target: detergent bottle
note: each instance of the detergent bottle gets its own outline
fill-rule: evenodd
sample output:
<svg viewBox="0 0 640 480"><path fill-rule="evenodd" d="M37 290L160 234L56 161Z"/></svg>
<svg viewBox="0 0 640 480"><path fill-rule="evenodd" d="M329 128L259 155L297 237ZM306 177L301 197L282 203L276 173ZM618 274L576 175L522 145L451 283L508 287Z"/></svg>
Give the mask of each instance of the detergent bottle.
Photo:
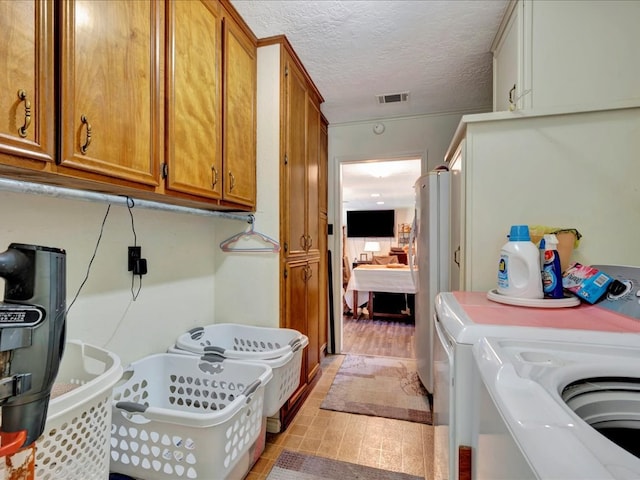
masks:
<svg viewBox="0 0 640 480"><path fill-rule="evenodd" d="M560 260L557 248L558 240L555 234L545 234L540 242L540 250L541 274L544 297L546 298L559 299L564 298Z"/></svg>
<svg viewBox="0 0 640 480"><path fill-rule="evenodd" d="M537 247L530 239L529 227L525 225L513 225L510 230L509 241L501 248L498 272L498 293L507 296L530 299L543 299L543 294L540 261L540 255Z"/></svg>

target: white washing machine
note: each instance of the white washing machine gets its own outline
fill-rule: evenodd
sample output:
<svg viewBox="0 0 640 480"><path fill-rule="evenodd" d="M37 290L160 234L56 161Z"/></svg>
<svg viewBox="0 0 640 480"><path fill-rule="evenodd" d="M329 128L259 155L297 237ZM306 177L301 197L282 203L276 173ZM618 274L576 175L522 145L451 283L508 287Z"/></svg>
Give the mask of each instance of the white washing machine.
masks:
<svg viewBox="0 0 640 480"><path fill-rule="evenodd" d="M474 373L473 345L484 337L503 337L507 338L547 340L640 347L640 320L597 306L583 304L573 308L532 308L506 305L488 300L486 292L448 292L437 295L434 320L435 324L433 413L434 423L434 476L436 480L458 479L461 473L470 475L474 470L473 461L460 469L461 451L473 451L477 445L472 429L475 419L474 403L479 391L479 380ZM636 294L636 289L630 289L626 298Z"/></svg>
<svg viewBox="0 0 640 480"><path fill-rule="evenodd" d="M474 477L480 480L521 479L604 480L608 479L627 480L640 478L640 444L637 437L640 431L640 347L605 346L572 342L553 342L484 338L474 346L475 370L480 380L479 394L474 404L476 409L477 446L475 450Z"/></svg>

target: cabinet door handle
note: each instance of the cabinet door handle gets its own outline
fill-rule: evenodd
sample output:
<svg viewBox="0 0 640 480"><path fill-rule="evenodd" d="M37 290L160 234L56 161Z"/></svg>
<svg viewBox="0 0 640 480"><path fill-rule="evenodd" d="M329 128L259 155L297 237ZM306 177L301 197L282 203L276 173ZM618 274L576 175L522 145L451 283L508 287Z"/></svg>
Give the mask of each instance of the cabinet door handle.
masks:
<svg viewBox="0 0 640 480"><path fill-rule="evenodd" d="M229 190L231 191L234 189L235 185L235 176L231 173L233 172L229 172L230 185Z"/></svg>
<svg viewBox="0 0 640 480"><path fill-rule="evenodd" d="M215 189L215 187L218 182L218 172L214 164L211 168L212 172L212 189Z"/></svg>
<svg viewBox="0 0 640 480"><path fill-rule="evenodd" d="M302 270L303 279L306 281L310 279L312 277L313 273L311 268L307 265L306 264Z"/></svg>
<svg viewBox="0 0 640 480"><path fill-rule="evenodd" d="M27 135L27 129L29 128L31 121L31 105L27 95L26 91L21 89L17 93L20 100L24 102L25 110L25 114L24 125L18 129L18 134L19 132L20 137L25 138Z"/></svg>
<svg viewBox="0 0 640 480"><path fill-rule="evenodd" d="M509 91L508 98L509 106L509 110L513 111L514 110L516 105L515 106L514 96L516 89L516 84L514 84L512 88Z"/></svg>
<svg viewBox="0 0 640 480"><path fill-rule="evenodd" d="M459 259L461 248L462 247L458 246L454 253L454 261L459 268L460 266L460 261Z"/></svg>
<svg viewBox="0 0 640 480"><path fill-rule="evenodd" d="M81 122L86 125L86 133L85 142L80 148L82 154L86 154L89 146L91 142L91 125L88 120L85 114L81 115Z"/></svg>
<svg viewBox="0 0 640 480"><path fill-rule="evenodd" d="M306 243L307 245L307 236L304 234L300 236L300 245L303 250L307 250Z"/></svg>
<svg viewBox="0 0 640 480"><path fill-rule="evenodd" d="M306 250L312 249L311 248L313 244L313 240L311 236L307 236L307 241L308 239L306 246Z"/></svg>

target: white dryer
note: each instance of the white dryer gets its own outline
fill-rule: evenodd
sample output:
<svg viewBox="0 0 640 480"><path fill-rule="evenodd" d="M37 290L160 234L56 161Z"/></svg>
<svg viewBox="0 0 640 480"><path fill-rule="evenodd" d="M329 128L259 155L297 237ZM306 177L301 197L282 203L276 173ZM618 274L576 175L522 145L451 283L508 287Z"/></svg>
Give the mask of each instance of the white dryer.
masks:
<svg viewBox="0 0 640 480"><path fill-rule="evenodd" d="M474 479L523 479L604 480L608 479L627 480L640 478L640 445L637 440L640 429L640 347L605 346L572 342L554 342L485 338L474 346L475 371L481 380L475 408L477 443Z"/></svg>
<svg viewBox="0 0 640 480"><path fill-rule="evenodd" d="M461 451L474 451L478 444L472 427L476 421L475 401L480 387L478 377L474 372L473 345L484 337L497 337L616 345L640 348L640 320L597 306L583 304L573 308L531 308L507 305L488 301L486 292L448 292L437 295L434 320L437 339L434 346L434 381L433 404L434 432L434 479L439 480L457 479L460 475ZM479 458L474 454L470 468L474 472L474 464ZM631 288L628 295L634 295L638 292Z"/></svg>

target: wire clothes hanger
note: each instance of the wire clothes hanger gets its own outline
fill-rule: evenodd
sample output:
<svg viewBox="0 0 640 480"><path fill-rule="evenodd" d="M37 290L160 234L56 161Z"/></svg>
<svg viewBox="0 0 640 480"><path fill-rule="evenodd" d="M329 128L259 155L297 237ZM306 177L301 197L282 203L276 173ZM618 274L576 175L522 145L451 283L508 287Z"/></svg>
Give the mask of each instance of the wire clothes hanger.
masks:
<svg viewBox="0 0 640 480"><path fill-rule="evenodd" d="M249 215L249 230L236 234L220 243L220 248L226 252L269 252L278 253L280 250L280 246L279 242L268 236L259 232L254 229L255 222L255 218L253 215ZM256 246L254 241L249 244L250 245L244 246L236 245L238 242L247 240L257 240L265 244L264 246Z"/></svg>

